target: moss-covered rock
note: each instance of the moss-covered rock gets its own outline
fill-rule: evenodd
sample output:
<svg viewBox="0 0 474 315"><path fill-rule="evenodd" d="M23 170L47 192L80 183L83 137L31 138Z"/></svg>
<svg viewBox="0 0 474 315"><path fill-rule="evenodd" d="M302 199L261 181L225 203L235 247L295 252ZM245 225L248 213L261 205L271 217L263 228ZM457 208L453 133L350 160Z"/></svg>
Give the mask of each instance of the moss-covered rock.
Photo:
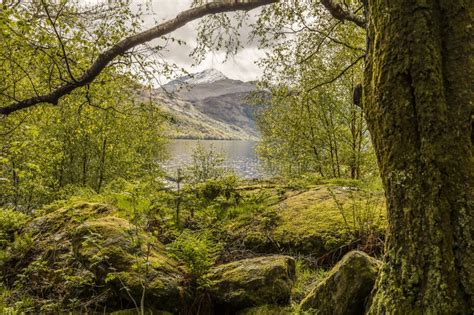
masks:
<svg viewBox="0 0 474 315"><path fill-rule="evenodd" d="M94 273L96 282L106 284L111 288L120 293L123 299L133 299L139 302L145 285L145 297L147 305L154 306L167 310L177 311L183 302L181 297L184 290L180 285L183 279L181 270L177 262L166 255L164 246L140 229L134 226L124 219L112 216L108 216L100 218L88 220L76 228L73 234L73 249L77 258L86 268Z"/></svg>
<svg viewBox="0 0 474 315"><path fill-rule="evenodd" d="M364 314L366 303L375 282L381 262L373 258L362 252L356 251L352 251L345 255L342 259L330 272L326 279L317 285L301 303L301 310L313 310L318 314L346 315L357 314Z"/></svg>
<svg viewBox="0 0 474 315"><path fill-rule="evenodd" d="M61 311L79 309L83 311L92 310L104 310L111 311L134 307L140 300L145 286L145 302L147 306L176 312L182 305L182 297L186 295L180 284L183 279L181 268L176 261L166 255L165 248L152 236L119 216L118 211L113 207L101 204L82 203L76 205L55 210L32 221L22 234L8 250L8 258L4 263L2 270L4 282L11 291L11 302L22 301L20 305L16 305L20 310L33 313L46 312L54 313Z"/></svg>
<svg viewBox="0 0 474 315"><path fill-rule="evenodd" d="M385 212L383 196L381 193L369 193L356 187L342 186L325 184L298 191L288 190L281 194L281 199L268 207L266 211L262 211L247 217L241 217L228 223L227 230L231 239L243 240L246 248L257 252L266 253L283 252L293 254L304 254L318 257L361 238L357 234L364 228L364 233L374 232L374 240L383 236L385 227Z"/></svg>
<svg viewBox="0 0 474 315"><path fill-rule="evenodd" d="M286 256L268 256L241 260L222 265L212 268L209 277L211 286L209 291L218 309L229 311L235 311L250 307L268 304L285 304L289 302L291 294L291 290L295 277L295 262L293 258Z"/></svg>

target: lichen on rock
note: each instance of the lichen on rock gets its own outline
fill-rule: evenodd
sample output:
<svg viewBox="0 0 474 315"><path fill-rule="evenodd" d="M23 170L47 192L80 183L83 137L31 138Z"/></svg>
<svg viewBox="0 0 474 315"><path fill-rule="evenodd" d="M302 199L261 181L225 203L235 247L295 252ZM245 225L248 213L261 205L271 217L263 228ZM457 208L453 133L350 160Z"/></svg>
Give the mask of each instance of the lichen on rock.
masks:
<svg viewBox="0 0 474 315"><path fill-rule="evenodd" d="M140 299L143 290L145 289L147 304L170 310L177 310L181 299L180 295L184 289L180 286L183 271L176 261L166 255L164 246L141 229L131 224L127 220L112 216L107 216L102 218L87 220L75 229L73 239L73 248L78 260L82 262L87 269L94 272L97 282L106 284L117 292L121 292L122 298L126 299L132 297L136 300Z"/></svg>
<svg viewBox="0 0 474 315"><path fill-rule="evenodd" d="M245 308L267 304L287 304L290 299L292 286L295 279L295 262L293 258L286 256L277 255L240 260L212 268L209 277L211 284L210 293L216 305L217 309L222 309L228 311L236 311Z"/></svg>
<svg viewBox="0 0 474 315"><path fill-rule="evenodd" d="M349 315L364 314L367 300L374 285L381 263L381 262L360 251L352 251L345 255L337 265L332 269L327 277L315 287L301 303L300 308L304 311L313 310L318 314Z"/></svg>

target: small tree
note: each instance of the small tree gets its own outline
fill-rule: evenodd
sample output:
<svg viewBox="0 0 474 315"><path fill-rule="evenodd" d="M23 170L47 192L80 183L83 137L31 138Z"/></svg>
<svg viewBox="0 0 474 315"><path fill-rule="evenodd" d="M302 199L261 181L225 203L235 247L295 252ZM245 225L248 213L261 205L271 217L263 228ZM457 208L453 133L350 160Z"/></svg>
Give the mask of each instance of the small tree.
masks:
<svg viewBox="0 0 474 315"><path fill-rule="evenodd" d="M187 169L190 175L191 182L195 183L199 183L207 181L207 180L216 179L225 175L226 174L226 170L224 166L224 158L223 154L217 151L212 144L207 151L202 144L198 144L192 154L192 163Z"/></svg>

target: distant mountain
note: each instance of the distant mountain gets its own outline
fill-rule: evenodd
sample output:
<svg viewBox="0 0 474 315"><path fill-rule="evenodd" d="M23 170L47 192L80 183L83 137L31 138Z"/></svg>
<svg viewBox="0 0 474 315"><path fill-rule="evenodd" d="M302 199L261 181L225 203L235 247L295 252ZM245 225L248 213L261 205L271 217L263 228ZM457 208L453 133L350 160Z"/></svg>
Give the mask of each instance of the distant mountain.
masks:
<svg viewBox="0 0 474 315"><path fill-rule="evenodd" d="M199 84L212 83L216 81L223 80L227 79L227 77L219 71L214 69L208 69L201 72L189 75L187 75L171 81L164 86L168 89L173 89L180 86L184 84L194 85Z"/></svg>
<svg viewBox="0 0 474 315"><path fill-rule="evenodd" d="M255 122L255 113L260 106L251 105L247 98L251 92L256 90L255 82L246 82L230 79L220 72L214 69L209 69L201 72L186 76L171 81L160 88L147 93L143 91L142 96L150 98L163 109L166 114L171 137L178 138L232 139L257 139L259 136Z"/></svg>

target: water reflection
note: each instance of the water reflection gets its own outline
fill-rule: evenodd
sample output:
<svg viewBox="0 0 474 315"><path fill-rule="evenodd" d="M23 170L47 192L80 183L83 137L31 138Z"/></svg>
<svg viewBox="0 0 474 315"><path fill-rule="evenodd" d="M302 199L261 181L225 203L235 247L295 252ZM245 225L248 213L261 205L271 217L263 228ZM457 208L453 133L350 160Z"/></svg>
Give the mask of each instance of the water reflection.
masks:
<svg viewBox="0 0 474 315"><path fill-rule="evenodd" d="M220 152L224 154L225 160L224 165L229 168L234 170L237 175L244 178L258 178L263 176L263 172L260 170L258 159L255 152L256 141L230 140L171 140L168 146L168 150L170 159L163 164L164 170L172 171L178 168L186 168L192 161L192 154L198 144L200 144L207 150L213 146L215 151Z"/></svg>

